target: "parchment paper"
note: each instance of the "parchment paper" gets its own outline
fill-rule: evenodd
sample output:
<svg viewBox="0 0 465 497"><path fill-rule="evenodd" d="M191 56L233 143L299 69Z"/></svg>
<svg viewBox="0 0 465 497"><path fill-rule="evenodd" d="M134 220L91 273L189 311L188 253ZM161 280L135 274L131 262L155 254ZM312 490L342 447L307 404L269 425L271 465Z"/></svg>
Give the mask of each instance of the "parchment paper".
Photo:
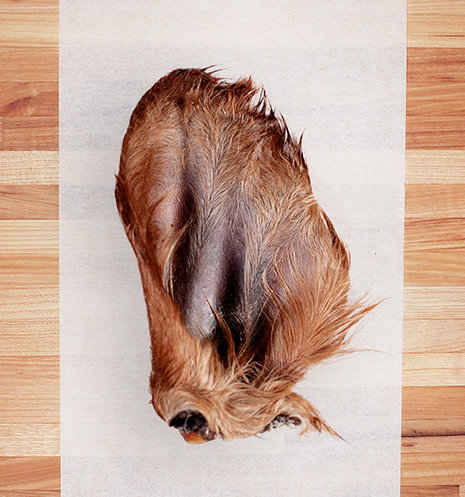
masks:
<svg viewBox="0 0 465 497"><path fill-rule="evenodd" d="M221 496L366 497L399 495L403 254L405 63L406 9L405 0L237 0L156 1L142 0L60 0L60 247L62 496ZM114 200L114 175L118 168L120 146L133 108L143 93L165 74L177 67L205 67L213 65L223 70L218 74L228 79L249 75L264 88L273 107L283 115L296 137L305 131L303 143L316 198L327 212L351 252L353 295L385 300L364 323L353 343L361 352L320 365L297 387L320 411L345 442L322 433L300 439L292 429L282 428L257 438L191 446L156 416L149 402L150 349L146 312L136 260L119 221Z"/></svg>

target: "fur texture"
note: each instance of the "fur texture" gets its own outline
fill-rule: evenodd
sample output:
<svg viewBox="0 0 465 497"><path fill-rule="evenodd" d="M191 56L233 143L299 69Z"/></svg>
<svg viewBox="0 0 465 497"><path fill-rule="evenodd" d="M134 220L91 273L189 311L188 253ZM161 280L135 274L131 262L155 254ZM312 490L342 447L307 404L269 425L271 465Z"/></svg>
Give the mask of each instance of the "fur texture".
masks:
<svg viewBox="0 0 465 497"><path fill-rule="evenodd" d="M201 69L178 69L159 80L141 99L132 115L124 141L115 193L121 219L138 261L148 313L152 352L151 390L153 406L160 417L186 435L193 432L202 439L250 437L282 423L298 425L303 433L312 427L335 434L312 405L291 389L314 364L346 350L347 333L372 307L349 301L349 257L331 222L315 200L301 146L291 136L283 119L276 116L264 96L248 78L230 84Z"/></svg>

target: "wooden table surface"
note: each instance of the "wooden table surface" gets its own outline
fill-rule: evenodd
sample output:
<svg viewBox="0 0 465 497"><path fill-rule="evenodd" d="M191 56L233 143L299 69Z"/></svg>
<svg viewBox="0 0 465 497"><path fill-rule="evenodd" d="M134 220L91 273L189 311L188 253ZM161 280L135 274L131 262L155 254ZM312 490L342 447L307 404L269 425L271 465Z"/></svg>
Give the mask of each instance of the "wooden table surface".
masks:
<svg viewBox="0 0 465 497"><path fill-rule="evenodd" d="M403 388L402 496L465 496L465 0L408 0L408 44L406 170ZM57 496L60 492L60 458L58 248L58 0L0 0L0 496Z"/></svg>

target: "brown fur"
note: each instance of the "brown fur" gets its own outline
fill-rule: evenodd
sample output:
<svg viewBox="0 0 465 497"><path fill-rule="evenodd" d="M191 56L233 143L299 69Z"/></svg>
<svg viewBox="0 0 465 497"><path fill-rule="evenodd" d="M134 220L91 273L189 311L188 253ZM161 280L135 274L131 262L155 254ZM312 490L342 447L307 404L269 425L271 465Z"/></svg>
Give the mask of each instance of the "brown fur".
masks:
<svg viewBox="0 0 465 497"><path fill-rule="evenodd" d="M372 307L349 302L349 257L332 224L314 198L301 146L291 137L283 119L277 117L249 78L228 84L206 70L179 69L160 79L142 98L133 112L123 145L115 195L121 219L138 260L148 312L152 352L151 388L153 405L159 416L169 423L180 413L199 413L206 421L202 434L205 439L220 437L227 439L255 435L281 422L299 423L303 433L311 427L335 433L308 401L291 390L312 366L346 349L348 332Z"/></svg>

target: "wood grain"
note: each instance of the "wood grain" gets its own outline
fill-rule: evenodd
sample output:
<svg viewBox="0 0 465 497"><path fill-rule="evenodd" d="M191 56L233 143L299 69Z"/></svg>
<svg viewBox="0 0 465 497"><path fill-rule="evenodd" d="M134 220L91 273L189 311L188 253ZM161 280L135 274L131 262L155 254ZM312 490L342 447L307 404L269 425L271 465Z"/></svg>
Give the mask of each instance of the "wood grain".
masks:
<svg viewBox="0 0 465 497"><path fill-rule="evenodd" d="M405 286L404 291L404 320L431 320L431 326L435 327L435 320L441 320L456 319L465 320L465 287L461 287L442 285L440 286Z"/></svg>
<svg viewBox="0 0 465 497"><path fill-rule="evenodd" d="M460 488L457 484L456 486L403 486L401 489L401 493L402 497L460 497Z"/></svg>
<svg viewBox="0 0 465 497"><path fill-rule="evenodd" d="M418 353L414 354L403 354L403 386L465 386L465 354L461 353Z"/></svg>
<svg viewBox="0 0 465 497"><path fill-rule="evenodd" d="M2 455L10 457L28 457L35 456L39 457L48 456L60 456L60 427L59 422L49 423L42 421L35 423L30 420L26 422L20 423L12 423L0 424L0 445L2 448Z"/></svg>
<svg viewBox="0 0 465 497"><path fill-rule="evenodd" d="M421 149L425 150L432 149L465 149L465 116L444 116L440 115L434 116L414 116L406 116L407 129L406 144L406 149Z"/></svg>
<svg viewBox="0 0 465 497"><path fill-rule="evenodd" d="M0 185L0 219L5 220L10 219L24 219L28 220L37 219L47 220L48 219L58 219L58 185Z"/></svg>
<svg viewBox="0 0 465 497"><path fill-rule="evenodd" d="M452 315L450 319L409 319L404 321L403 349L404 353L441 352L465 352L465 320L453 319Z"/></svg>
<svg viewBox="0 0 465 497"><path fill-rule="evenodd" d="M46 185L58 185L59 176L58 157L58 152L54 151L0 151L0 185L29 185L33 184Z"/></svg>
<svg viewBox="0 0 465 497"><path fill-rule="evenodd" d="M408 47L465 47L465 36L464 32L465 20L465 4L460 0L408 0Z"/></svg>
<svg viewBox="0 0 465 497"><path fill-rule="evenodd" d="M414 184L418 185L425 184L465 184L465 150L406 150L406 181L407 185ZM409 209L405 212L409 215Z"/></svg>
<svg viewBox="0 0 465 497"><path fill-rule="evenodd" d="M41 287L50 285L55 286L58 282L58 221L47 220L27 221L8 221L2 220L0 224L0 288L14 288L28 286Z"/></svg>
<svg viewBox="0 0 465 497"><path fill-rule="evenodd" d="M59 147L59 138L58 117L54 116L8 116L3 118L3 150L43 150L56 151Z"/></svg>
<svg viewBox="0 0 465 497"><path fill-rule="evenodd" d="M432 486L428 486L424 486L418 487L410 486L412 487L402 486L401 493L402 497L460 497L460 487L457 485L446 485L442 486L438 485Z"/></svg>
<svg viewBox="0 0 465 497"><path fill-rule="evenodd" d="M3 286L0 291L0 341L2 345L0 352L0 356L42 356L52 355L56 361L59 353L59 301L58 280L55 285L49 285L42 287L33 286L21 287L11 287Z"/></svg>
<svg viewBox="0 0 465 497"><path fill-rule="evenodd" d="M411 420L402 420L402 437L415 437L419 436L426 437L440 437L464 435L465 433L465 420L461 419L415 419Z"/></svg>
<svg viewBox="0 0 465 497"><path fill-rule="evenodd" d="M5 116L57 116L58 112L58 82L53 81L51 82L0 82L0 115Z"/></svg>
<svg viewBox="0 0 465 497"><path fill-rule="evenodd" d="M405 214L407 224L410 220L429 220L460 219L465 218L465 184L449 185L441 185L431 184L429 185L406 185ZM464 234L460 232L458 234L450 233L448 238L456 238ZM411 235L407 232L407 237Z"/></svg>
<svg viewBox="0 0 465 497"><path fill-rule="evenodd" d="M464 48L416 48L408 47L407 93L407 122L406 145L407 150L412 149L433 150L444 149L465 149L465 141L465 52Z"/></svg>
<svg viewBox="0 0 465 497"><path fill-rule="evenodd" d="M419 419L432 420L465 420L465 386L434 387L430 385L426 387L403 387L403 393L402 418L405 420Z"/></svg>
<svg viewBox="0 0 465 497"><path fill-rule="evenodd" d="M463 49L441 49L419 48L408 48L409 59L407 75L407 116L416 116L420 117L431 116L465 116L465 53Z"/></svg>
<svg viewBox="0 0 465 497"><path fill-rule="evenodd" d="M35 492L43 490L47 492L60 490L60 461L59 457L43 457L0 457L0 473L2 477L0 480L0 489L3 495L8 495L5 491L35 491L28 495L43 495Z"/></svg>
<svg viewBox="0 0 465 497"><path fill-rule="evenodd" d="M404 437L402 443L402 481L404 485L449 485L451 481L456 482L456 485L465 485L465 436L445 437Z"/></svg>
<svg viewBox="0 0 465 497"><path fill-rule="evenodd" d="M0 44L0 66L2 69L0 72L0 81L10 82L17 81L25 82L44 81L58 81L58 47L43 48L33 47L18 48L14 47L2 47Z"/></svg>
<svg viewBox="0 0 465 497"><path fill-rule="evenodd" d="M58 43L58 30L57 13L53 11L41 11L40 16L35 12L20 10L12 11L7 12L0 10L0 24L3 28L0 32L0 45L8 47L22 47L26 46L39 47L55 47Z"/></svg>

